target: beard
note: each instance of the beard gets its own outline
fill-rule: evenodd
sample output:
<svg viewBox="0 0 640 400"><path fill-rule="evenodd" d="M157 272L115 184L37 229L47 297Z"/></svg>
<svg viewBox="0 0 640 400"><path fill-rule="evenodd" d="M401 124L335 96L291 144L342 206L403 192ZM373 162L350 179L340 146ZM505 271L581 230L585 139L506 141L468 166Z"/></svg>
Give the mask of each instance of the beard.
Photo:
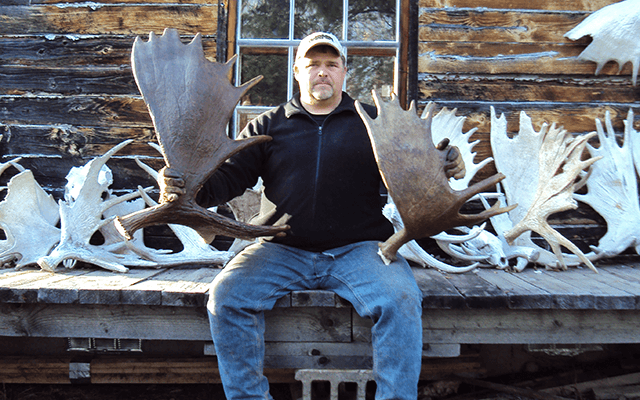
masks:
<svg viewBox="0 0 640 400"><path fill-rule="evenodd" d="M318 101L326 100L331 98L334 94L334 89L331 84L325 83L327 84L316 84L309 90L311 97Z"/></svg>

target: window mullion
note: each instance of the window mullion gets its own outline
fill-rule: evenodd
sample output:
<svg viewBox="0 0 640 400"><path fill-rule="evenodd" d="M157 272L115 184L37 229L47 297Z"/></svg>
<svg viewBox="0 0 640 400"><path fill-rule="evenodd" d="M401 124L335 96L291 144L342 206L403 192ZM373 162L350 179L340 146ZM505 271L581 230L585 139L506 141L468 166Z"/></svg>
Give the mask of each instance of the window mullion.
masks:
<svg viewBox="0 0 640 400"><path fill-rule="evenodd" d="M294 90L294 83L293 71L294 51L295 46L288 46L288 59L287 82L287 95L289 99L293 96ZM295 40L295 0L290 0L289 23L289 40Z"/></svg>

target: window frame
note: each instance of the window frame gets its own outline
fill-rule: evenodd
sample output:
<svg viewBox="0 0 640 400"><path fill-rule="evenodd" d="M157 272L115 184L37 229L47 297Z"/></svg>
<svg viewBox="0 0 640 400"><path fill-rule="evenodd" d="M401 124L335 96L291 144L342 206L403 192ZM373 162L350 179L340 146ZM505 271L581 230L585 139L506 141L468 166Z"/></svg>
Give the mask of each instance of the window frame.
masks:
<svg viewBox="0 0 640 400"><path fill-rule="evenodd" d="M347 40L348 27L346 23L342 24L342 31L339 39L345 48L346 56L394 56L394 75L393 90L401 104L405 109L408 102L407 95L409 62L409 35L411 19L410 13L411 5L416 0L396 0L395 40L359 41ZM294 1L290 1L288 39L257 39L241 37L241 12L242 0L227 0L228 17L227 22L227 45L226 52L228 60L235 55L240 55L242 49L253 49L254 54L260 54L262 49L266 50L264 54L276 52L286 53L289 69L287 73L287 99L291 98L296 90L296 86L292 71L295 54L295 50L301 39L294 39L295 5ZM246 106L238 105L234 113L234 122L238 117L238 111L254 114L269 110L273 106ZM239 81L241 65L240 61L236 61L234 71L234 80L237 84L244 83ZM348 6L349 0L343 0L343 22L348 20ZM231 135L235 137L237 124L233 123Z"/></svg>

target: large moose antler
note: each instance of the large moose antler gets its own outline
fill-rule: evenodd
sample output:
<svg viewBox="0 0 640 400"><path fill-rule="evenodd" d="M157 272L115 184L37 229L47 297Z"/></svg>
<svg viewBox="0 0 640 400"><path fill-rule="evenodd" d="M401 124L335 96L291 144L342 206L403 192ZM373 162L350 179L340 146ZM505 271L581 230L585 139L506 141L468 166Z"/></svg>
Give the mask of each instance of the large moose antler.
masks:
<svg viewBox="0 0 640 400"><path fill-rule="evenodd" d="M508 211L514 207L506 208L493 207L478 214L472 215L460 214L459 210L467 200L476 194L493 186L505 177L501 174L497 174L462 190L457 191L451 188L443 168L447 152L437 150L433 143L431 132L432 109L423 118L417 117L414 101L408 111L404 111L395 97L388 103L382 102L376 91L371 91L378 111L377 119L371 119L358 102L356 107L367 128L373 147L376 160L384 182L401 216L405 226L380 245L380 253L384 261L394 260L399 247L411 240L431 236L456 226L476 224L494 215Z"/></svg>
<svg viewBox="0 0 640 400"><path fill-rule="evenodd" d="M495 111L492 107L491 112L492 123L491 146L498 171L504 171L506 178L503 183L508 203L518 202L519 208L508 214L513 224L510 229L502 233L509 244L539 248L531 240L530 235L531 231L536 232L546 240L552 248L553 254L540 247L537 262L551 268L567 269L568 263L561 250L561 245L570 250L586 265L595 271L595 267L579 248L550 226L547 220L551 214L577 208L577 203L573 198L574 191L584 182L575 182L581 171L586 170L601 157L593 157L587 160L580 159L587 142L595 133L575 137L562 128L544 123L539 133L535 131L529 117L522 111L520 115L520 132L511 138L507 134L505 117L496 118Z"/></svg>
<svg viewBox="0 0 640 400"><path fill-rule="evenodd" d="M262 78L258 77L237 88L230 83L230 74L235 58L224 64L207 61L204 55L200 34L196 35L190 44L183 46L175 29L166 29L161 38L151 33L148 42L144 42L138 37L133 45L132 62L134 76L150 112L165 161L166 167L181 174L185 181L185 194L172 201L163 198L158 205L117 219L120 231L126 237L130 237L133 232L146 226L171 223L185 225L207 235L218 234L240 238L281 235L289 226L259 226L242 223L208 210L198 205L195 200L197 193L208 178L225 160L249 146L271 139L266 135L235 141L227 136L226 127L235 106L244 93Z"/></svg>

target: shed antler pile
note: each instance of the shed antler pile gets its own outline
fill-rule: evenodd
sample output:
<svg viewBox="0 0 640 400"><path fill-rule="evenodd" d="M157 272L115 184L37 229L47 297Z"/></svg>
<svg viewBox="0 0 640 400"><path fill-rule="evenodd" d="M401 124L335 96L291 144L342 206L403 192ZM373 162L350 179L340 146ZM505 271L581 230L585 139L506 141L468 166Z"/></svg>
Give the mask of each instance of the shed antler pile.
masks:
<svg viewBox="0 0 640 400"><path fill-rule="evenodd" d="M148 42L144 42L138 37L133 45L132 64L135 79L149 109L167 168L181 175L185 182L185 194L172 201L162 198L160 204L117 219L120 232L129 239L136 230L148 226L168 223L186 225L206 236L217 234L246 239L262 236L273 236L283 233L289 226L258 226L238 222L201 207L195 201L196 196L203 184L225 160L247 147L271 139L266 135L235 141L227 136L226 127L238 100L262 78L256 77L238 88L230 83L231 70L235 58L224 64L210 62L204 57L200 33L187 45L182 44L176 30L167 28L161 37L151 33Z"/></svg>
<svg viewBox="0 0 640 400"><path fill-rule="evenodd" d="M380 245L381 258L386 261L394 260L398 249L410 240L428 237L457 226L476 224L494 215L509 211L516 206L500 208L498 204L478 214L472 215L460 214L459 210L472 196L494 186L505 177L501 174L496 174L463 190L452 190L444 171L446 152L437 150L433 143L431 132L432 111L423 119L417 117L414 102L408 111L404 111L396 98L387 103L382 101L373 90L373 98L378 110L377 119L371 119L357 102L356 107L367 128L382 177L404 223L404 227Z"/></svg>

